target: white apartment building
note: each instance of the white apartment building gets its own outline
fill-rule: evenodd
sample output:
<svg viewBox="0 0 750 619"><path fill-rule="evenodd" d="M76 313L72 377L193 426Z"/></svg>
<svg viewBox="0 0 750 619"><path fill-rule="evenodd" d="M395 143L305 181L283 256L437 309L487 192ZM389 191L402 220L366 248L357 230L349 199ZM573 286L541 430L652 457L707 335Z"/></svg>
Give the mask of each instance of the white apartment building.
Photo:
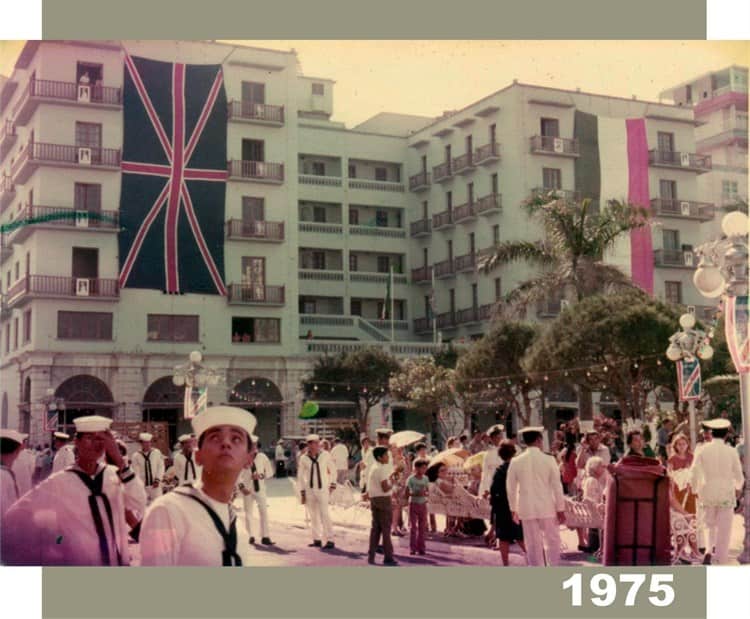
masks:
<svg viewBox="0 0 750 619"><path fill-rule="evenodd" d="M702 304L692 285L691 248L700 241L700 222L714 218L714 205L699 202L698 178L711 169L710 157L697 156L695 118L689 108L515 83L441 119L383 113L351 129L333 121L333 81L299 75L295 53L204 42L43 42L27 42L10 76L0 84L0 222L22 222L1 238L0 392L3 427L19 427L37 442L49 436L45 426L48 409L57 412L61 426L69 429L73 417L95 411L121 422L167 421L171 439L185 429L181 391L172 384L172 371L196 349L225 377L225 386L209 389L209 400L243 405L259 417L258 434L267 446L280 436L301 432L299 382L317 355L374 343L403 356L433 351L433 331L444 341L477 338L487 329L492 303L530 273L523 264L480 275L474 269L480 252L505 239L539 239L540 233L518 207L537 187L579 194L581 148L574 134L577 111L608 119L644 118L650 153L649 196L657 225L652 228L654 294L680 304ZM222 65L227 102L227 169L223 253L227 295L175 294L120 286L118 237L122 175L124 55L173 62ZM561 302L553 296L535 311L540 319L558 314ZM393 271L393 314L385 294ZM374 424L397 422L385 414L371 416ZM613 259L629 269L629 249ZM435 308L435 325L429 317L430 297Z"/></svg>

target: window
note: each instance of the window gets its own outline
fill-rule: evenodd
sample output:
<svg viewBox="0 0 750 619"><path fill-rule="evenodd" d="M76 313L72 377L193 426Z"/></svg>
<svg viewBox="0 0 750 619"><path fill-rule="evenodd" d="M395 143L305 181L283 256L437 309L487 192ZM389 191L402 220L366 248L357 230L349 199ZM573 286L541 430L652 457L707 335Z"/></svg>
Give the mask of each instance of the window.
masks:
<svg viewBox="0 0 750 619"><path fill-rule="evenodd" d="M316 314L316 301L317 300L305 297L300 297L300 313L305 314Z"/></svg>
<svg viewBox="0 0 750 619"><path fill-rule="evenodd" d="M472 307L475 311L478 307L478 285L475 283L471 285L472 305Z"/></svg>
<svg viewBox="0 0 750 619"><path fill-rule="evenodd" d="M261 83L243 81L241 87L242 89L241 94L243 103L250 103L265 104L265 84Z"/></svg>
<svg viewBox="0 0 750 619"><path fill-rule="evenodd" d="M246 256L242 258L242 284L256 288L260 288L260 295L265 296L265 275L266 271L265 266L265 257L248 257Z"/></svg>
<svg viewBox="0 0 750 619"><path fill-rule="evenodd" d="M444 150L445 154L445 163L447 163L449 168L452 160L451 151L451 147L450 145L446 145Z"/></svg>
<svg viewBox="0 0 750 619"><path fill-rule="evenodd" d="M500 240L500 228L499 224L495 224L497 225L493 225L492 230L493 244L495 245L499 244Z"/></svg>
<svg viewBox="0 0 750 619"><path fill-rule="evenodd" d="M75 127L75 141L76 147L88 147L94 149L100 149L102 142L102 125L97 123L80 122L76 122ZM94 159L94 155L99 153L92 152L92 160Z"/></svg>
<svg viewBox="0 0 750 619"><path fill-rule="evenodd" d="M446 192L446 208L448 212L452 211L453 204L452 197L452 193L453 192L450 191Z"/></svg>
<svg viewBox="0 0 750 619"><path fill-rule="evenodd" d="M315 83L312 83L312 95L316 95L321 96L325 94L325 85L322 83L313 82Z"/></svg>
<svg viewBox="0 0 750 619"><path fill-rule="evenodd" d="M19 345L19 322L17 317L13 319L13 350L17 350Z"/></svg>
<svg viewBox="0 0 750 619"><path fill-rule="evenodd" d="M74 183L74 209L77 211L82 211L99 214L101 213L101 184L78 183ZM86 225L90 227L94 227L98 226L100 222L97 218L87 218Z"/></svg>
<svg viewBox="0 0 750 619"><path fill-rule="evenodd" d="M491 175L491 192L493 195L498 193L499 186L498 179L498 175L499 174L495 173Z"/></svg>
<svg viewBox="0 0 750 619"><path fill-rule="evenodd" d="M467 186L467 200L468 204L472 205L474 202L474 183L469 183Z"/></svg>
<svg viewBox="0 0 750 619"><path fill-rule="evenodd" d="M424 298L425 317L429 319L430 317L431 319L431 298L429 295L425 295Z"/></svg>
<svg viewBox="0 0 750 619"><path fill-rule="evenodd" d="M425 268L429 265L428 259L428 248L426 247L424 248L423 249L423 264Z"/></svg>
<svg viewBox="0 0 750 619"><path fill-rule="evenodd" d="M349 270L353 272L359 271L358 270L358 255L350 252L349 257Z"/></svg>
<svg viewBox="0 0 750 619"><path fill-rule="evenodd" d="M456 310L455 289L453 289L453 288L449 290L449 299L450 311L451 315L454 315Z"/></svg>
<svg viewBox="0 0 750 619"><path fill-rule="evenodd" d="M242 139L242 161L252 161L261 162L265 161L264 145L264 141L262 140Z"/></svg>
<svg viewBox="0 0 750 619"><path fill-rule="evenodd" d="M322 206L313 206L313 221L317 223L325 223L327 219L326 216L326 208Z"/></svg>
<svg viewBox="0 0 750 619"><path fill-rule="evenodd" d="M23 344L30 342L31 338L31 310L26 310L23 315Z"/></svg>
<svg viewBox="0 0 750 619"><path fill-rule="evenodd" d="M14 264L14 282L19 280L20 275L20 264L17 260Z"/></svg>
<svg viewBox="0 0 750 619"><path fill-rule="evenodd" d="M677 187L675 181L659 179L659 185L660 197L664 200L675 200L677 197Z"/></svg>
<svg viewBox="0 0 750 619"><path fill-rule="evenodd" d="M668 250L680 250L680 243L679 230L673 230L663 229L663 249Z"/></svg>
<svg viewBox="0 0 750 619"><path fill-rule="evenodd" d="M356 178L356 165L354 164L349 164L348 167L348 177L351 178Z"/></svg>
<svg viewBox="0 0 750 619"><path fill-rule="evenodd" d="M57 339L112 340L112 332L113 317L112 313L78 312L62 311L58 311L57 318Z"/></svg>
<svg viewBox="0 0 750 619"><path fill-rule="evenodd" d="M686 103L692 103L692 86L688 84L685 88L685 99Z"/></svg>
<svg viewBox="0 0 750 619"><path fill-rule="evenodd" d="M473 149L473 139L471 135L467 136L466 136L465 140L466 148L466 154L470 157L471 157Z"/></svg>
<svg viewBox="0 0 750 619"><path fill-rule="evenodd" d="M280 343L280 320L272 318L258 318L232 317L232 341L236 343Z"/></svg>
<svg viewBox="0 0 750 619"><path fill-rule="evenodd" d="M362 305L361 300L351 299L350 311L351 315L360 316L362 315Z"/></svg>
<svg viewBox="0 0 750 619"><path fill-rule="evenodd" d="M738 184L736 181L724 180L722 182L722 196L724 200L732 199L736 199L738 194Z"/></svg>
<svg viewBox="0 0 750 619"><path fill-rule="evenodd" d="M388 227L388 211L384 210L376 210L376 227Z"/></svg>
<svg viewBox="0 0 750 619"><path fill-rule="evenodd" d="M98 278L98 249L94 248L84 248L72 247L72 278L85 278L94 279Z"/></svg>
<svg viewBox="0 0 750 619"><path fill-rule="evenodd" d="M496 141L496 124L493 124L489 126L489 136L490 144L494 145Z"/></svg>
<svg viewBox="0 0 750 619"><path fill-rule="evenodd" d="M469 253L473 255L475 253L476 249L475 232L474 234L473 232L469 234Z"/></svg>
<svg viewBox="0 0 750 619"><path fill-rule="evenodd" d="M264 198L258 197L242 196L242 218L243 222L265 221L265 211Z"/></svg>
<svg viewBox="0 0 750 619"><path fill-rule="evenodd" d="M559 137L559 120L552 118L541 118L540 125L541 136Z"/></svg>
<svg viewBox="0 0 750 619"><path fill-rule="evenodd" d="M496 301L500 300L502 295L501 286L501 278L495 278L494 281L494 293L495 299Z"/></svg>
<svg viewBox="0 0 750 619"><path fill-rule="evenodd" d="M98 64L86 62L77 62L76 71L76 83L79 83L85 74L88 79L90 84L93 85L103 80L103 64Z"/></svg>
<svg viewBox="0 0 750 619"><path fill-rule="evenodd" d="M682 286L681 282L669 281L665 281L665 297L667 302L674 304L682 304Z"/></svg>
<svg viewBox="0 0 750 619"><path fill-rule="evenodd" d="M377 273L389 273L390 269L390 256L377 256Z"/></svg>
<svg viewBox="0 0 750 619"><path fill-rule="evenodd" d="M402 222L402 210L399 209L394 211L395 221L395 227L398 228L402 228L403 223Z"/></svg>
<svg viewBox="0 0 750 619"><path fill-rule="evenodd" d="M325 162L313 161L312 164L312 174L319 176L326 176L325 167Z"/></svg>
<svg viewBox="0 0 750 619"><path fill-rule="evenodd" d="M148 341L197 342L199 339L199 317L196 315L172 315L148 314L147 321Z"/></svg>
<svg viewBox="0 0 750 619"><path fill-rule="evenodd" d="M383 167L376 167L375 170L375 180L378 181L387 181L387 169Z"/></svg>
<svg viewBox="0 0 750 619"><path fill-rule="evenodd" d="M561 170L554 168L543 168L543 189L562 189L561 174Z"/></svg>
<svg viewBox="0 0 750 619"><path fill-rule="evenodd" d="M351 208L349 210L349 224L352 225L359 225L359 212L357 209Z"/></svg>
<svg viewBox="0 0 750 619"><path fill-rule="evenodd" d="M10 323L6 323L5 334L5 352L6 354L10 352Z"/></svg>
<svg viewBox="0 0 750 619"><path fill-rule="evenodd" d="M453 244L452 240L448 240L447 243L447 248L448 260L453 260Z"/></svg>
<svg viewBox="0 0 750 619"><path fill-rule="evenodd" d="M312 251L312 268L319 270L326 270L326 256L325 252L321 251Z"/></svg>
<svg viewBox="0 0 750 619"><path fill-rule="evenodd" d="M421 159L421 169L423 174L426 174L427 170L427 156L422 154Z"/></svg>
<svg viewBox="0 0 750 619"><path fill-rule="evenodd" d="M428 201L423 201L422 204L422 219L426 220L429 219L429 214Z"/></svg>
<svg viewBox="0 0 750 619"><path fill-rule="evenodd" d="M674 145L674 134L667 132L658 132L657 134L658 150L662 152L672 152L675 150Z"/></svg>

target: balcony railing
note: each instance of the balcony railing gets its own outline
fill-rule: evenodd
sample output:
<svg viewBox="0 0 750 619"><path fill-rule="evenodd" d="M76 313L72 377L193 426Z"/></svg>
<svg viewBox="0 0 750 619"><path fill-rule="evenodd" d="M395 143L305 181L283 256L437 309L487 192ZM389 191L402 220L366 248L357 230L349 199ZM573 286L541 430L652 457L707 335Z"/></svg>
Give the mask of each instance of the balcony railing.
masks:
<svg viewBox="0 0 750 619"><path fill-rule="evenodd" d="M299 221L299 229L301 232L322 233L341 234L343 230L343 227L341 223L327 223L321 222Z"/></svg>
<svg viewBox="0 0 750 619"><path fill-rule="evenodd" d="M230 178L244 180L277 183L282 183L284 180L284 165L280 163L276 163L260 161L232 160L228 162L228 170Z"/></svg>
<svg viewBox="0 0 750 619"><path fill-rule="evenodd" d="M472 271L475 269L476 261L476 253L470 253L465 255L457 256L454 260L454 265L456 273L461 272Z"/></svg>
<svg viewBox="0 0 750 619"><path fill-rule="evenodd" d="M414 319L414 329L415 333L424 333L432 331L432 320L426 317Z"/></svg>
<svg viewBox="0 0 750 619"><path fill-rule="evenodd" d="M383 319L369 318L365 317L368 322L377 328L386 331L390 331L391 325L391 321L388 319ZM395 330L408 330L408 321L396 319L393 322L393 326Z"/></svg>
<svg viewBox="0 0 750 619"><path fill-rule="evenodd" d="M350 234L366 236L376 236L390 238L405 238L406 236L405 230L402 228L379 226L372 226L350 225L349 230Z"/></svg>
<svg viewBox="0 0 750 619"><path fill-rule="evenodd" d="M9 289L8 296L8 306L14 306L32 297L72 298L81 299L90 298L102 300L111 300L119 298L119 283L117 279L85 278L38 275L29 275L20 280Z"/></svg>
<svg viewBox="0 0 750 619"><path fill-rule="evenodd" d="M451 311L439 314L437 314L435 318L436 320L436 325L438 329L443 329L456 328L458 325L456 318L456 312L449 312Z"/></svg>
<svg viewBox="0 0 750 619"><path fill-rule="evenodd" d="M435 263L433 267L436 279L441 279L453 277L455 276L455 267L454 260L450 259Z"/></svg>
<svg viewBox="0 0 750 619"><path fill-rule="evenodd" d="M536 197L549 198L550 200L561 199L571 201L580 201L580 192L575 190L570 190L546 187L537 187L532 189L532 195Z"/></svg>
<svg viewBox="0 0 750 619"><path fill-rule="evenodd" d="M466 203L453 208L453 223L466 222L476 219L475 203Z"/></svg>
<svg viewBox="0 0 750 619"><path fill-rule="evenodd" d="M0 213L2 213L6 207L10 204L15 197L16 193L14 184L9 176L0 175Z"/></svg>
<svg viewBox="0 0 750 619"><path fill-rule="evenodd" d="M332 281L344 281L344 272L340 270L318 269L309 269L303 268L299 270L299 278L307 280Z"/></svg>
<svg viewBox="0 0 750 619"><path fill-rule="evenodd" d="M440 213L433 215L432 222L432 226L433 230L437 230L445 227L452 226L454 222L453 219L453 214L452 210L447 210Z"/></svg>
<svg viewBox="0 0 750 619"><path fill-rule="evenodd" d="M350 189L357 189L381 191L400 192L404 192L405 188L403 184L399 182L370 180L366 179L348 179L348 185Z"/></svg>
<svg viewBox="0 0 750 619"><path fill-rule="evenodd" d="M654 260L656 266L672 268L676 268L695 269L697 265L697 259L693 251L687 250L663 249L654 251Z"/></svg>
<svg viewBox="0 0 750 619"><path fill-rule="evenodd" d="M712 168L712 160L710 155L703 155L674 151L666 151L653 149L649 151L649 164L655 166L661 167L678 168L693 171L700 173L709 172Z"/></svg>
<svg viewBox="0 0 750 619"><path fill-rule="evenodd" d="M96 210L77 210L73 208L31 205L24 208L15 220L19 225L10 234L11 241L15 243L20 242L28 236L35 227L43 226L64 227L73 227L79 229L91 229L114 232L119 231L119 212L111 210L100 211Z"/></svg>
<svg viewBox="0 0 750 619"><path fill-rule="evenodd" d="M459 324L468 324L480 322L483 319L480 310L480 306L458 310L456 313L456 322Z"/></svg>
<svg viewBox="0 0 750 619"><path fill-rule="evenodd" d="M342 178L340 177L316 175L304 174L300 174L298 178L300 184L321 186L342 187Z"/></svg>
<svg viewBox="0 0 750 619"><path fill-rule="evenodd" d="M435 182L441 182L447 180L451 178L453 174L451 167L451 163L452 162L448 161L433 167L433 178Z"/></svg>
<svg viewBox="0 0 750 619"><path fill-rule="evenodd" d="M476 213L480 215L488 215L500 211L502 206L501 198L501 194L492 193L479 199L475 206Z"/></svg>
<svg viewBox="0 0 750 619"><path fill-rule="evenodd" d="M431 176L429 172L424 171L409 177L409 187L410 191L420 191L429 188L431 181L430 182Z"/></svg>
<svg viewBox="0 0 750 619"><path fill-rule="evenodd" d="M351 271L349 277L350 281L355 282L387 284L390 278L389 273L367 272L363 272ZM407 279L405 275L396 272L393 277L394 284L407 284Z"/></svg>
<svg viewBox="0 0 750 619"><path fill-rule="evenodd" d="M500 143L490 143L480 147L475 150L474 159L474 164L482 164L500 160Z"/></svg>
<svg viewBox="0 0 750 619"><path fill-rule="evenodd" d="M396 356L422 356L434 354L442 349L445 345L441 344L410 342L398 342L394 343L381 341L376 342L370 341L321 341L316 339L312 341L306 341L302 343L305 351L314 355L327 354L335 354L356 351L366 347L377 347ZM430 331L431 327L418 332ZM415 327L418 321L424 319L415 319Z"/></svg>
<svg viewBox="0 0 750 619"><path fill-rule="evenodd" d="M535 153L552 155L578 157L579 155L579 144L576 139L572 139L550 136L541 136L537 135L530 138L530 144L531 152Z"/></svg>
<svg viewBox="0 0 750 619"><path fill-rule="evenodd" d="M284 125L284 107L277 105L271 105L246 101L229 101L228 106L229 120L258 121L270 124L280 125Z"/></svg>
<svg viewBox="0 0 750 619"><path fill-rule="evenodd" d="M658 216L696 219L702 221L711 221L715 216L715 205L708 203L662 198L656 198L651 200L651 206L654 214Z"/></svg>
<svg viewBox="0 0 750 619"><path fill-rule="evenodd" d="M233 283L229 285L228 296L228 303L235 304L283 305L285 302L285 286L273 286L258 284L243 284Z"/></svg>
<svg viewBox="0 0 750 619"><path fill-rule="evenodd" d="M468 172L474 169L473 154L472 152L468 152L453 159L452 166L453 171L460 174Z"/></svg>
<svg viewBox="0 0 750 619"><path fill-rule="evenodd" d="M70 82L55 81L32 78L13 109L13 115L21 126L27 122L40 100L58 101L77 104L91 104L107 106L122 106L121 89L116 87L106 87L99 85L87 85Z"/></svg>
<svg viewBox="0 0 750 619"><path fill-rule="evenodd" d="M14 183L23 184L39 165L47 165L68 167L108 169L116 172L120 167L120 150L88 146L79 146L28 142L11 168L11 173Z"/></svg>
<svg viewBox="0 0 750 619"><path fill-rule="evenodd" d="M284 239L284 222L262 221L247 221L232 219L226 223L226 233L228 239L243 239L276 242L282 242Z"/></svg>
<svg viewBox="0 0 750 619"><path fill-rule="evenodd" d="M431 219L423 219L410 223L410 236L415 237L428 236L431 232Z"/></svg>
<svg viewBox="0 0 750 619"><path fill-rule="evenodd" d="M412 269L411 277L412 283L421 284L426 284L431 282L432 274L432 266L424 266L422 267Z"/></svg>

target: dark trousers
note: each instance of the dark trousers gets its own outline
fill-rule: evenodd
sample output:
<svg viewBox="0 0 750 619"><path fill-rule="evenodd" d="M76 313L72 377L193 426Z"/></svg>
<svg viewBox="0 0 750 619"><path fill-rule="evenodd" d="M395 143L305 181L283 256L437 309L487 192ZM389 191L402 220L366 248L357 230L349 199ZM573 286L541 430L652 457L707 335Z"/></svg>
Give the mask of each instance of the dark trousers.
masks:
<svg viewBox="0 0 750 619"><path fill-rule="evenodd" d="M386 561L393 560L393 547L391 537L392 513L392 505L390 496L370 498L372 518L368 556L369 560L374 560L376 551L381 535L382 535L382 544L384 552L384 557Z"/></svg>

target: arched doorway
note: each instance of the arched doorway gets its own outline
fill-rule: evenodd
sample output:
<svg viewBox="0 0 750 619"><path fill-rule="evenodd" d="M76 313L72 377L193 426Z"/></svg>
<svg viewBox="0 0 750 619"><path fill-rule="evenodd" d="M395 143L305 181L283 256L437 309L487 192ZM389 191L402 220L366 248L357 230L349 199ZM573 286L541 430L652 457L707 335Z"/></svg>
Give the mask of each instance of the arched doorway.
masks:
<svg viewBox="0 0 750 619"><path fill-rule="evenodd" d="M144 422L167 422L168 431L169 449L175 444L179 435L192 432L190 421L183 418L184 394L184 388L177 387L174 383L171 376L167 376L158 379L152 383L144 394L142 406Z"/></svg>
<svg viewBox="0 0 750 619"><path fill-rule="evenodd" d="M281 416L282 396L280 391L274 383L264 378L252 377L241 381L230 391L229 402L254 414L257 419L255 434L259 437L263 450L268 451L281 436Z"/></svg>
<svg viewBox="0 0 750 619"><path fill-rule="evenodd" d="M8 400L7 393L3 393L2 400L2 405L0 417L0 427L5 428L9 428L9 419Z"/></svg>
<svg viewBox="0 0 750 619"><path fill-rule="evenodd" d="M73 420L80 416L97 415L112 417L112 411L114 404L113 396L109 388L102 380L90 375L77 375L64 381L55 391L55 398L63 401L62 408L58 408L58 425L62 431L72 435L75 431Z"/></svg>
<svg viewBox="0 0 750 619"><path fill-rule="evenodd" d="M22 401L19 407L19 418L20 416L19 430L23 433L30 434L31 424L31 381L30 377L27 377L24 382L23 394Z"/></svg>

